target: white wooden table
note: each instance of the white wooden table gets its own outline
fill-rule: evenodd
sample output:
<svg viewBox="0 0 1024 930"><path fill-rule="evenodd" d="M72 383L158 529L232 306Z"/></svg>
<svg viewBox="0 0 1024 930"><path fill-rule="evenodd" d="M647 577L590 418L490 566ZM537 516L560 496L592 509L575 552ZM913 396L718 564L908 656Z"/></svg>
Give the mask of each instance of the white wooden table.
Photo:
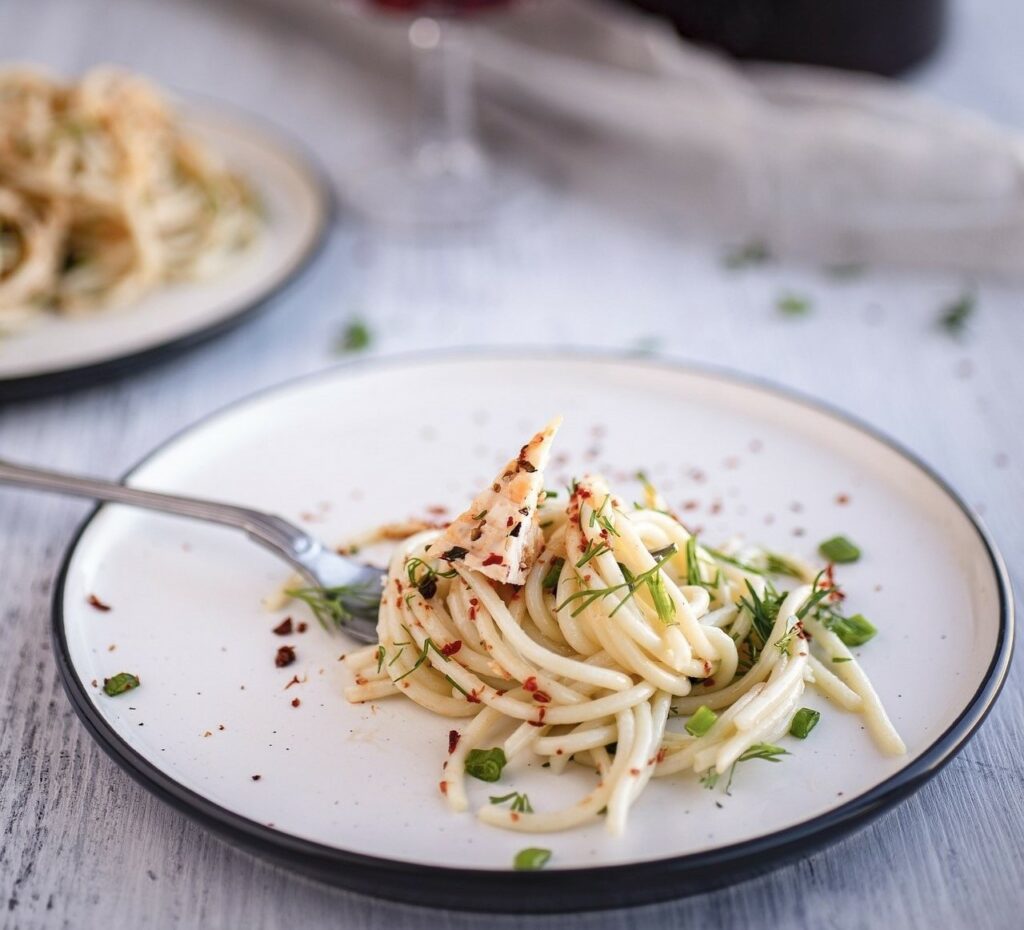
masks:
<svg viewBox="0 0 1024 930"><path fill-rule="evenodd" d="M723 270L719 250L596 206L562 188L536 227L450 250L425 251L366 233L342 211L320 258L271 308L240 330L172 364L75 394L0 408L0 455L114 477L172 432L227 402L288 377L334 364L337 333L352 314L365 318L376 333L372 352L503 342L655 347L668 357L710 360L812 392L867 419L928 459L983 512L1019 584L1024 548L1024 436L1020 409L1024 396L1024 288L990 282L978 284L979 311L960 342L934 326L941 305L959 293L965 281L876 271L843 283L806 268L774 266L737 273ZM56 679L48 632L51 587L61 554L87 508L65 500L0 491L0 924L14 928L247 927L479 927L480 917L423 911L321 887L232 849L143 792L95 746L73 714ZM486 918L494 927L831 927L1012 928L1024 922L1024 680L1018 660L996 710L964 752L919 793L861 833L769 876L704 896L632 911L546 919ZM148 71L161 81L254 109L308 143L334 175L352 144L342 113L375 103L351 94L351 72L325 39L243 2L150 2L122 0L0 0L0 58L40 60L71 71L109 59ZM981 109L1024 130L1024 86L1019 77L1024 8L1010 0L958 2L952 39L938 61L915 79L924 89ZM784 287L813 295L815 312L804 319L784 319L772 307Z"/></svg>

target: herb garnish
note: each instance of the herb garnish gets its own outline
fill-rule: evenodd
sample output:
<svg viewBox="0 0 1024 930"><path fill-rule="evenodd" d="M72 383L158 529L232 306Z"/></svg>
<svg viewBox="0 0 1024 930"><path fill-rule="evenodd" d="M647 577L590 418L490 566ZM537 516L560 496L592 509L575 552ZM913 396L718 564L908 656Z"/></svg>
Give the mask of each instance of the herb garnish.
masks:
<svg viewBox="0 0 1024 930"><path fill-rule="evenodd" d="M832 563L844 564L858 561L861 556L861 550L845 536L838 535L821 543L818 548L821 555Z"/></svg>
<svg viewBox="0 0 1024 930"><path fill-rule="evenodd" d="M125 672L121 672L110 678L105 678L103 684L103 692L109 696L116 696L138 687L140 683L139 677L133 674Z"/></svg>
<svg viewBox="0 0 1024 930"><path fill-rule="evenodd" d="M500 746L485 750L475 748L468 753L465 762L465 771L469 775L485 782L497 782L500 778L507 761L504 751Z"/></svg>
<svg viewBox="0 0 1024 930"><path fill-rule="evenodd" d="M685 725L685 730L692 735L696 737L704 736L711 728L717 720L717 714L705 705L701 705Z"/></svg>
<svg viewBox="0 0 1024 930"><path fill-rule="evenodd" d="M742 753L737 760L729 769L729 776L724 792L729 795L736 766L740 763L754 759L758 759L774 763L781 761L779 757L790 754L786 749L775 745L766 743L755 743ZM704 788L713 789L717 784L720 776L712 767L699 779Z"/></svg>
<svg viewBox="0 0 1024 930"><path fill-rule="evenodd" d="M803 707L798 710L793 719L789 731L792 736L801 739L805 739L818 723L820 719L820 712L807 707Z"/></svg>
<svg viewBox="0 0 1024 930"><path fill-rule="evenodd" d="M805 296L792 293L787 293L778 297L776 301L776 308L778 312L786 316L793 317L800 317L808 315L812 309L812 303L810 299Z"/></svg>
<svg viewBox="0 0 1024 930"><path fill-rule="evenodd" d="M538 870L543 868L547 864L551 857L551 850L543 848L530 847L522 850L517 853L514 860L514 870Z"/></svg>
<svg viewBox="0 0 1024 930"><path fill-rule="evenodd" d="M329 629L332 623L338 626L344 626L353 616L353 609L364 610L374 609L379 605L381 593L379 587L370 582L353 585L344 585L327 588L313 587L287 590L285 593L306 603L324 628Z"/></svg>
<svg viewBox="0 0 1024 930"><path fill-rule="evenodd" d="M611 551L610 547L606 544L602 542L596 544L591 540L580 559L575 563L577 568L581 568L593 559L600 555Z"/></svg>
<svg viewBox="0 0 1024 930"><path fill-rule="evenodd" d="M765 264L771 261L773 257L767 244L762 240L751 240L728 252L722 259L723 265L730 270L738 270L746 267Z"/></svg>
<svg viewBox="0 0 1024 930"><path fill-rule="evenodd" d="M560 576L565 563L564 559L557 557L552 559L542 581L542 586L544 589L555 593Z"/></svg>
<svg viewBox="0 0 1024 930"><path fill-rule="evenodd" d="M417 670L428 660L429 652L431 649L440 656L446 662L450 660L443 650L436 645L429 636L424 641L421 651L412 667L401 675L394 679L394 683L400 681Z"/></svg>
<svg viewBox="0 0 1024 930"><path fill-rule="evenodd" d="M503 796L490 796L489 800L492 805L502 804L512 799L511 811L519 813L534 813L534 811L528 797L525 793L512 792Z"/></svg>
<svg viewBox="0 0 1024 930"><path fill-rule="evenodd" d="M690 536L687 540L685 553L687 568L687 584L691 586L700 586L703 584L700 565L697 553L697 541L695 536Z"/></svg>
<svg viewBox="0 0 1024 930"><path fill-rule="evenodd" d="M366 323L358 318L353 318L347 324L343 330L337 344L337 351L344 353L353 353L362 351L368 348L372 341L372 334Z"/></svg>
<svg viewBox="0 0 1024 930"><path fill-rule="evenodd" d="M961 296L943 309L937 323L954 337L962 336L966 330L969 319L975 313L977 303L975 293L966 290Z"/></svg>
<svg viewBox="0 0 1024 930"><path fill-rule="evenodd" d="M859 613L848 618L831 609L818 618L826 628L833 632L847 647L855 647L865 644L877 634L877 628Z"/></svg>
<svg viewBox="0 0 1024 930"><path fill-rule="evenodd" d="M612 616L634 595L640 586L648 584L651 578L656 577L664 563L675 555L677 549L674 544L669 546L662 558L658 559L652 568L636 576L628 576L625 582L607 587L593 590L585 588L570 595L560 604L556 606L556 610L560 610L578 600L582 602L573 612L572 616L577 616L592 604L621 590L628 589L628 593L609 615Z"/></svg>

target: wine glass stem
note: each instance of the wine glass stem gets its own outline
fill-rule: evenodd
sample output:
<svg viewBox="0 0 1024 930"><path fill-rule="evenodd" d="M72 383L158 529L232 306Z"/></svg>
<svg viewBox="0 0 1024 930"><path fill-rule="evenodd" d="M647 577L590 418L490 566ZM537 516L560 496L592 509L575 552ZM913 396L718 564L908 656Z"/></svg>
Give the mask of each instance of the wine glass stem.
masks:
<svg viewBox="0 0 1024 930"><path fill-rule="evenodd" d="M445 175L471 178L482 174L484 162L476 138L472 67L469 51L469 26L447 18L415 20L410 29L410 40L414 54L418 108L414 160L417 171L428 176Z"/></svg>

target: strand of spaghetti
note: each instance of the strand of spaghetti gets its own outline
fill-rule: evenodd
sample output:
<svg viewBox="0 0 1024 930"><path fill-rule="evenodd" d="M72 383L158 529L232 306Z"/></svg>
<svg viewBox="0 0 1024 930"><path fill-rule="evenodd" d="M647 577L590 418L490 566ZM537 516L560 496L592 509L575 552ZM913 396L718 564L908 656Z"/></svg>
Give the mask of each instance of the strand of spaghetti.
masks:
<svg viewBox="0 0 1024 930"><path fill-rule="evenodd" d="M649 753L641 774L634 782L632 786L632 800L636 800L654 775L656 766L662 756L662 746L668 718L671 707L671 696L664 692L658 692L650 703L651 707L652 727L649 745Z"/></svg>
<svg viewBox="0 0 1024 930"><path fill-rule="evenodd" d="M810 618L809 627L816 641L831 658L840 658L847 660L836 664L837 674L847 685L861 697L863 704L861 712L876 743L883 752L894 756L906 753L906 745L892 724L875 690L853 655L837 636L816 619Z"/></svg>
<svg viewBox="0 0 1024 930"><path fill-rule="evenodd" d="M612 836L619 836L624 832L627 813L634 796L633 786L644 770L651 746L652 724L650 703L646 701L636 705L633 709L635 732L633 743L626 751L628 765L625 773L620 775L613 787L607 806L606 829Z"/></svg>
<svg viewBox="0 0 1024 930"><path fill-rule="evenodd" d="M441 791L445 796L450 808L457 812L468 809L468 799L465 788L465 764L466 758L471 750L480 746L504 720L500 713L487 707L478 714L464 731L460 734L443 767L443 777L439 785Z"/></svg>
<svg viewBox="0 0 1024 930"><path fill-rule="evenodd" d="M594 789L572 807L553 812L539 812L514 816L514 812L494 806L483 807L476 813L480 820L485 823L521 832L539 833L565 830L596 819L601 809L606 806L613 787L620 780L628 765L628 755L635 738L635 724L632 710L626 709L616 713L616 724L620 749L616 754L609 769Z"/></svg>
<svg viewBox="0 0 1024 930"><path fill-rule="evenodd" d="M577 728L574 732L558 736L547 736L537 738L533 744L534 751L541 755L552 756L559 755L568 755L585 750L608 745L616 740L616 729L613 723L596 725L590 729Z"/></svg>
<svg viewBox="0 0 1024 930"><path fill-rule="evenodd" d="M826 667L811 653L808 657L808 664L812 674L811 683L831 701L846 710L853 712L860 712L863 707L863 698L849 687Z"/></svg>
<svg viewBox="0 0 1024 930"><path fill-rule="evenodd" d="M632 685L632 681L628 675L613 670L595 667L579 661L561 656L548 650L531 640L514 621L504 604L490 585L483 582L477 574L460 568L460 576L481 601L507 641L525 658L534 662L550 673L615 691L624 691Z"/></svg>

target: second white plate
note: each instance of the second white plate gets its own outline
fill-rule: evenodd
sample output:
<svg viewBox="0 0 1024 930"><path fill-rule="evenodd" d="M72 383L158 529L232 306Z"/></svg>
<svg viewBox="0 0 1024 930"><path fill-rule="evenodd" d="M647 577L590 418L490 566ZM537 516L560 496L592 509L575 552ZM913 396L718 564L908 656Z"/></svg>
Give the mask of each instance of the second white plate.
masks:
<svg viewBox="0 0 1024 930"><path fill-rule="evenodd" d="M224 156L226 162L252 184L264 209L266 222L257 241L221 274L208 280L178 283L162 287L125 306L74 317L48 316L24 331L0 337L0 399L28 396L77 386L154 361L225 330L287 283L313 253L323 234L328 213L329 195L312 166L274 133L227 110L189 106L183 110L187 130Z"/></svg>

